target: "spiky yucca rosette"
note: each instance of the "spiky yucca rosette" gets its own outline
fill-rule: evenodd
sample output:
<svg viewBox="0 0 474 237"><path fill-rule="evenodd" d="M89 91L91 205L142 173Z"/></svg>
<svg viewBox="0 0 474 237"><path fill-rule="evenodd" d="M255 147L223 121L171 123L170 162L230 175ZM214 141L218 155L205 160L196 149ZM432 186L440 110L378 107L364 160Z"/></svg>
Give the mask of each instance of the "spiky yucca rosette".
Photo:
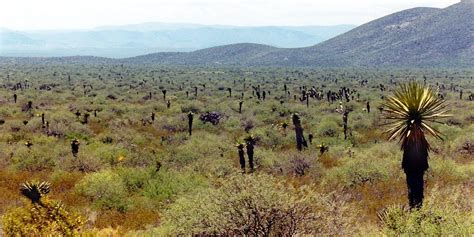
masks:
<svg viewBox="0 0 474 237"><path fill-rule="evenodd" d="M389 141L399 137L403 154L402 167L406 175L409 203L411 208L420 208L423 202L424 194L424 173L428 168L428 154L430 146L425 137L426 132L437 138L442 139L440 132L430 125L430 123L439 123L439 119L447 117L446 105L444 99L438 97L438 93L429 87L424 86L416 82L412 82L405 84L401 84L399 88L393 92L393 96L389 97L383 105L383 116L391 127L386 131L389 135Z"/></svg>
<svg viewBox="0 0 474 237"><path fill-rule="evenodd" d="M399 88L393 92L393 96L387 98L383 105L383 118L389 120L387 125L391 127L386 131L389 135L389 141L399 137L403 149L411 142L424 145L429 150L429 145L426 141L424 134L426 132L437 138L442 139L442 134L428 123L440 123L438 119L449 117L447 113L445 100L437 96L438 93L431 88L416 82L410 82L405 84L401 84Z"/></svg>

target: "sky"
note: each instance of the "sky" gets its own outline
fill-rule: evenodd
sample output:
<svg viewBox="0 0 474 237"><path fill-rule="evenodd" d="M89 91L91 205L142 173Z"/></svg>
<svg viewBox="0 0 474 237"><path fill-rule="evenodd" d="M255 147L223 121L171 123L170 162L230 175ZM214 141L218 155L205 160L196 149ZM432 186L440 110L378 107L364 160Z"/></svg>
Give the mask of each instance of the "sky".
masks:
<svg viewBox="0 0 474 237"><path fill-rule="evenodd" d="M217 25L261 26L276 25L324 25L347 24L359 25L380 17L402 10L415 7L446 7L460 1L458 0L2 0L0 7L0 27L16 30L84 29L107 25L117 25L134 24L148 22L187 23Z"/></svg>

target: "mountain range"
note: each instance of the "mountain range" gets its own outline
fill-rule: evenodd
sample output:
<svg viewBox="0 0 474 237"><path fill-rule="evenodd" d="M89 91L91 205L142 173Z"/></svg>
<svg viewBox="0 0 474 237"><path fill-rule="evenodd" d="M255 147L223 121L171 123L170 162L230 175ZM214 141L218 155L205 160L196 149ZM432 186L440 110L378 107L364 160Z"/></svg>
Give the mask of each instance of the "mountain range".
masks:
<svg viewBox="0 0 474 237"><path fill-rule="evenodd" d="M433 8L414 8L392 14L370 22L319 44L309 47L286 49L254 44L241 44L221 46L187 53L161 53L146 55L128 59L128 62L150 63L184 65L209 65L216 64L223 65L266 66L307 66L334 67L357 66L369 67L374 66L419 67L436 67L440 66L453 67L474 67L474 4L473 0L466 0L443 9Z"/></svg>
<svg viewBox="0 0 474 237"><path fill-rule="evenodd" d="M284 26L272 26L250 27L209 25L154 23L145 23L141 24L116 26L105 26L87 30L26 31L14 31L6 29L0 30L0 56L66 56L85 55L118 58L130 57L155 52L187 52L222 45L244 43L266 44L281 48L304 47L314 45L354 28L356 26L350 25L322 26L302 26L298 27Z"/></svg>
<svg viewBox="0 0 474 237"><path fill-rule="evenodd" d="M145 64L200 66L248 66L308 67L447 67L474 68L474 0L462 0L461 2L443 9L435 8L414 8L392 14L372 21L313 46L294 48L282 48L263 44L247 43L233 44L202 49L190 52L162 52L127 58L119 59L72 57L68 58L30 59L0 58L0 62L24 60L37 61L56 61L91 62Z"/></svg>

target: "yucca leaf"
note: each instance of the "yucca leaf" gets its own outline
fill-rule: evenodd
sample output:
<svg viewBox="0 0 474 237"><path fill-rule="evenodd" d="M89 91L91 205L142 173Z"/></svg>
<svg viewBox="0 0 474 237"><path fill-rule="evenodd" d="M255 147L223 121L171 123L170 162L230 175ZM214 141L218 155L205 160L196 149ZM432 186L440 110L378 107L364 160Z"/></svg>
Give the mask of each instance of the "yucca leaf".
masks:
<svg viewBox="0 0 474 237"><path fill-rule="evenodd" d="M446 110L447 106L444 99L439 98L433 89L416 82L410 82L405 84L401 84L398 89L393 92L393 96L388 97L382 105L384 107L383 114L383 118L387 120L387 125L390 126L386 131L390 140L394 139L398 137L402 143L410 136L419 136L424 134L425 132L437 138L442 139L442 134L437 130L428 124L428 122L441 123L437 120L444 118L449 117ZM416 132L414 131L419 129L422 133Z"/></svg>

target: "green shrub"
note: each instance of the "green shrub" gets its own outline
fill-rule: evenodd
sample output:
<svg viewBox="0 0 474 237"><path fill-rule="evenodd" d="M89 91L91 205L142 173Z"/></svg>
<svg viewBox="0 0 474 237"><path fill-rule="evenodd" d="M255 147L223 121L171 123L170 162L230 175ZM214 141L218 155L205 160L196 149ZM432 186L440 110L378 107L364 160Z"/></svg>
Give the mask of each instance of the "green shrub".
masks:
<svg viewBox="0 0 474 237"><path fill-rule="evenodd" d="M329 120L323 120L320 124L317 130L320 137L337 137L340 132L340 129L338 125L335 121Z"/></svg>
<svg viewBox="0 0 474 237"><path fill-rule="evenodd" d="M106 170L95 173L92 173L87 175L76 185L76 189L79 194L84 196L88 198L93 204L96 208L101 209L115 209L122 212L126 211L129 206L127 199L127 191L126 186L120 176L110 170Z"/></svg>
<svg viewBox="0 0 474 237"><path fill-rule="evenodd" d="M206 182L204 178L198 175L189 172L166 170L162 169L160 171L144 184L143 191L143 195L155 201L162 202L169 202L174 199L175 199L177 195L181 195L206 186Z"/></svg>
<svg viewBox="0 0 474 237"><path fill-rule="evenodd" d="M171 205L164 215L164 222L160 229L168 231L167 235L213 234L218 235L281 236L288 236L302 234L341 234L346 233L348 226L343 222L347 220L335 213L343 213L344 203L333 203L329 197L317 194L309 186L304 186L297 189L268 175L261 174L249 175L242 175L238 174L225 178L216 188L202 189L195 193L184 196ZM339 218L331 219L328 215L329 211ZM334 206L342 209L335 210Z"/></svg>

